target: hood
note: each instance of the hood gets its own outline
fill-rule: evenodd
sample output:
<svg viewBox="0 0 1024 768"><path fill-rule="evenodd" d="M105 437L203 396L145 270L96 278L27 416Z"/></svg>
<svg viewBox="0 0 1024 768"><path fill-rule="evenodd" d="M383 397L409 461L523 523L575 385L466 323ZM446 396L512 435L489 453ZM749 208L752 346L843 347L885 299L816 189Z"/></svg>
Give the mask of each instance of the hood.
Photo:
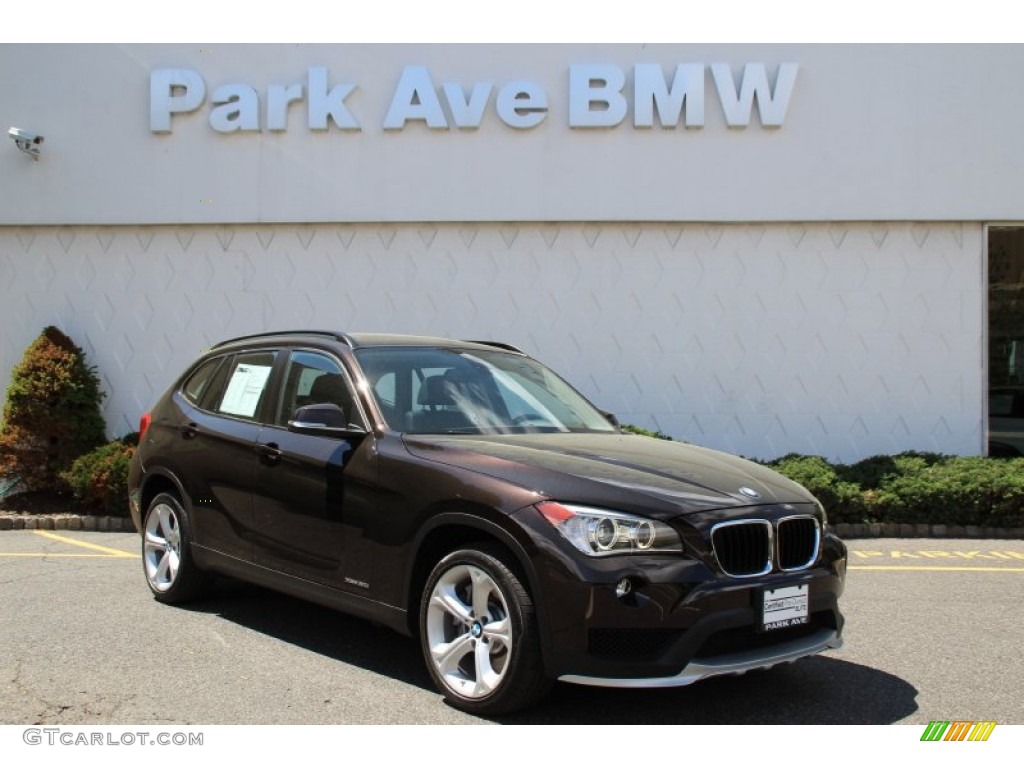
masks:
<svg viewBox="0 0 1024 768"><path fill-rule="evenodd" d="M814 502L813 496L799 485L765 467L731 455L683 443L621 433L536 433L520 435L405 435L407 450L422 458L468 469L518 485L556 500L629 510L640 508L660 516L765 504L794 504Z"/></svg>

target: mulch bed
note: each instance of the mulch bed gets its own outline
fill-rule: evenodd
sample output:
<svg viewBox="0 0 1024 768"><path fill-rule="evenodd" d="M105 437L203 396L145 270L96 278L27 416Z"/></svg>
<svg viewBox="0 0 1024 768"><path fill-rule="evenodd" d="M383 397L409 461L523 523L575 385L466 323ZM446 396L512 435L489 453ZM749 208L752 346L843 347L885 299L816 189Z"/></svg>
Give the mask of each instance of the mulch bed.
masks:
<svg viewBox="0 0 1024 768"><path fill-rule="evenodd" d="M78 501L69 493L58 493L50 491L35 491L12 495L0 500L0 513L53 515L58 514L64 514L95 515L104 513L89 508Z"/></svg>
<svg viewBox="0 0 1024 768"><path fill-rule="evenodd" d="M104 511L92 508L78 501L69 493L59 493L51 491L38 491L15 494L0 500L0 531L15 530L78 530L112 532L135 532L134 524L129 517L105 515Z"/></svg>

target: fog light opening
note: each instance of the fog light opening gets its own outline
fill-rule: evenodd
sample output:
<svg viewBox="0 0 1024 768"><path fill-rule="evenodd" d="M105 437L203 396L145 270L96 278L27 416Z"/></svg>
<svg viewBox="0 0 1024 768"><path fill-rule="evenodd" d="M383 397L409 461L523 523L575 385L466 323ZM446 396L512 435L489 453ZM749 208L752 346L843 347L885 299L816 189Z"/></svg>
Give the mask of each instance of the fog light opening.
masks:
<svg viewBox="0 0 1024 768"><path fill-rule="evenodd" d="M621 599L628 597L633 593L634 586L629 578L623 578L616 584L616 596Z"/></svg>

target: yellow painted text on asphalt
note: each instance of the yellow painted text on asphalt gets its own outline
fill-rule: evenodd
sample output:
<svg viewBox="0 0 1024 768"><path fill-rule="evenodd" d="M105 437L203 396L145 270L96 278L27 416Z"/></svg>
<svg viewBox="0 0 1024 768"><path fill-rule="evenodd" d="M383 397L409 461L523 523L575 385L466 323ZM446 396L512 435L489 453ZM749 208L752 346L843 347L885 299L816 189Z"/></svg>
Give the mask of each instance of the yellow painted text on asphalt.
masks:
<svg viewBox="0 0 1024 768"><path fill-rule="evenodd" d="M1013 572L1024 573L1024 551L1008 548L986 549L877 549L850 549L850 570L907 571Z"/></svg>

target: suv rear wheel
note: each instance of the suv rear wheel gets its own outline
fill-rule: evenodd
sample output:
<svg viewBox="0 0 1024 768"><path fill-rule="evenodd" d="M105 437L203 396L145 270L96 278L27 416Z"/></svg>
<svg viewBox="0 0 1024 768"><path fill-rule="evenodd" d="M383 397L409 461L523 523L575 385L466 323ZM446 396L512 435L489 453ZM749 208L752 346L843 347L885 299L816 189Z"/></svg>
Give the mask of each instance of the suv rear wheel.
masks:
<svg viewBox="0 0 1024 768"><path fill-rule="evenodd" d="M169 493L160 493L153 499L148 508L144 520L142 545L144 570L150 588L158 601L171 604L187 602L199 596L209 584L209 575L195 565L191 551L191 528L187 513L177 497Z"/></svg>
<svg viewBox="0 0 1024 768"><path fill-rule="evenodd" d="M508 555L496 547L482 544L450 553L437 564L429 576L423 594L420 616L420 635L427 666L436 684L453 706L474 714L497 715L526 707L543 696L551 685L543 670L533 601L520 580L507 564Z"/></svg>

